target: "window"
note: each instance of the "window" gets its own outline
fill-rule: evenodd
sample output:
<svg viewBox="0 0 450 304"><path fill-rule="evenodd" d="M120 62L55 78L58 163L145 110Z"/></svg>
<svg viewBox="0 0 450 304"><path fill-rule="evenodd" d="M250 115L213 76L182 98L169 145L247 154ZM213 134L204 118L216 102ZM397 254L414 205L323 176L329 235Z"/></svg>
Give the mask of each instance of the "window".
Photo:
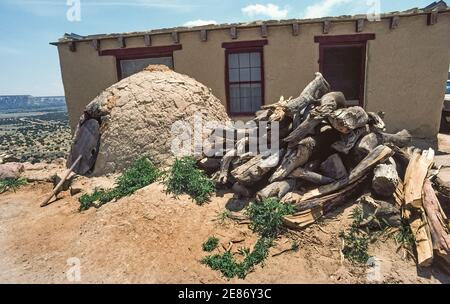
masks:
<svg viewBox="0 0 450 304"><path fill-rule="evenodd" d="M173 70L173 58L170 56L166 57L144 58L138 59L125 59L119 60L121 72L121 77L122 79L130 76L141 71L150 65L164 65Z"/></svg>
<svg viewBox="0 0 450 304"><path fill-rule="evenodd" d="M264 103L264 88L263 45L267 44L266 40L229 43L223 45L226 49L226 87L228 111L231 115L252 115L259 110Z"/></svg>
<svg viewBox="0 0 450 304"><path fill-rule="evenodd" d="M117 69L117 78L120 80L130 76L141 71L150 65L160 64L165 65L171 69L174 69L174 64L173 55L174 51L181 50L183 45L177 43L176 45L133 48L110 49L98 51L100 56L115 56Z"/></svg>

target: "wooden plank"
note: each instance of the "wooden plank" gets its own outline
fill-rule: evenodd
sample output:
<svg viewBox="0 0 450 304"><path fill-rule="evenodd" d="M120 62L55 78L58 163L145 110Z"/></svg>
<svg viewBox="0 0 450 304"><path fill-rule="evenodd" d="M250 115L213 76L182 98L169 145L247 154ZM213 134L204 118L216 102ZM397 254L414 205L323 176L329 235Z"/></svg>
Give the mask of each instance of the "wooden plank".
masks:
<svg viewBox="0 0 450 304"><path fill-rule="evenodd" d="M148 47L152 45L152 41L151 36L147 34L148 35L144 35L144 43L146 47Z"/></svg>
<svg viewBox="0 0 450 304"><path fill-rule="evenodd" d="M200 32L200 37L202 42L206 42L208 38L208 33L206 29L202 29Z"/></svg>
<svg viewBox="0 0 450 304"><path fill-rule="evenodd" d="M238 38L238 32L236 27L231 27L230 30L230 35L233 40Z"/></svg>
<svg viewBox="0 0 450 304"><path fill-rule="evenodd" d="M308 200L321 197L339 190L357 181L362 178L376 166L376 165L392 156L394 152L389 147L383 146L378 146L363 160L351 171L349 177L331 184L314 189L308 192L303 196L302 201Z"/></svg>
<svg viewBox="0 0 450 304"><path fill-rule="evenodd" d="M435 25L438 21L438 11L433 11L427 14L427 24L428 26Z"/></svg>
<svg viewBox="0 0 450 304"><path fill-rule="evenodd" d="M327 20L323 22L323 34L328 34L330 32L331 26L331 21Z"/></svg>
<svg viewBox="0 0 450 304"><path fill-rule="evenodd" d="M268 34L268 28L267 24L263 24L262 26L261 24L261 37L266 38L267 38Z"/></svg>
<svg viewBox="0 0 450 304"><path fill-rule="evenodd" d="M363 32L365 23L365 20L364 19L360 19L356 21L356 32Z"/></svg>
<svg viewBox="0 0 450 304"><path fill-rule="evenodd" d="M119 47L120 48L126 48L126 44L125 37L121 36L122 37L118 37L117 39Z"/></svg>
<svg viewBox="0 0 450 304"><path fill-rule="evenodd" d="M420 209L411 210L405 209L404 213L409 222L412 233L414 235L416 247L417 257L417 262L418 266L425 267L430 266L433 262L434 257L433 254L433 248L429 226L426 217L424 209L420 207Z"/></svg>
<svg viewBox="0 0 450 304"><path fill-rule="evenodd" d="M284 225L292 229L299 229L304 228L312 224L317 221L317 220L323 216L323 213L320 207L312 209L311 209L299 212L293 215L284 217L283 220Z"/></svg>
<svg viewBox="0 0 450 304"><path fill-rule="evenodd" d="M68 45L70 52L76 52L76 43L74 41L70 41L68 44Z"/></svg>
<svg viewBox="0 0 450 304"><path fill-rule="evenodd" d="M100 49L100 40L96 39L93 39L91 43L93 47L96 50L94 51L99 51Z"/></svg>
<svg viewBox="0 0 450 304"><path fill-rule="evenodd" d="M428 171L433 163L434 157L434 150L430 148L429 150L423 151L421 155L415 153L411 159L407 168L405 176L405 203L407 207L422 208L422 190L425 179L427 175Z"/></svg>
<svg viewBox="0 0 450 304"><path fill-rule="evenodd" d="M180 40L179 39L179 33L175 31L176 32L172 32L171 34L172 40L174 44L179 44Z"/></svg>
<svg viewBox="0 0 450 304"><path fill-rule="evenodd" d="M392 18L391 16L390 25L390 29L393 30L398 28L399 26L400 21L400 17L398 16L393 16Z"/></svg>
<svg viewBox="0 0 450 304"><path fill-rule="evenodd" d="M100 127L98 122L94 119L89 119L82 124L77 130L75 134L73 143L67 164L67 166L71 166L76 158L80 155L83 157L79 165L75 167L73 171L78 174L83 175L90 171L94 165L97 157L100 135Z"/></svg>
<svg viewBox="0 0 450 304"><path fill-rule="evenodd" d="M299 23L293 23L292 26L292 35L294 36L298 36L300 33L300 27Z"/></svg>
<svg viewBox="0 0 450 304"><path fill-rule="evenodd" d="M440 203L437 197L430 181L428 180L424 182L423 193L423 201L424 209L426 213L429 223L433 246L435 253L440 256L450 265L450 237L449 232L447 226L447 218L440 205Z"/></svg>

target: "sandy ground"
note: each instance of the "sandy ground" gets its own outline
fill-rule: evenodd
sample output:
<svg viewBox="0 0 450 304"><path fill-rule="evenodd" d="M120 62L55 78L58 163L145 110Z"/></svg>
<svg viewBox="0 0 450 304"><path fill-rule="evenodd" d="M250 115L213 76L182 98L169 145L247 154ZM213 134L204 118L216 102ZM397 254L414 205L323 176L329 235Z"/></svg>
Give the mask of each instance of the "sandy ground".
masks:
<svg viewBox="0 0 450 304"><path fill-rule="evenodd" d="M404 258L392 239L380 240L370 246L370 254L377 258L376 267L356 267L343 260L340 253L341 243L339 232L349 226L352 203L329 215L320 225L314 225L301 232L292 232L277 240L277 246L271 249L271 255L291 245L294 239L300 243L299 252L289 252L274 257L270 256L263 267L258 266L245 280L234 279L230 281L222 277L220 273L209 269L199 262L205 255L200 246L209 236L216 235L226 247L230 241L244 241L235 244L233 250L237 250L239 246L251 247L257 239L246 226L229 220L222 222L216 220L218 215L231 206L230 202L231 194L220 195L204 206L198 206L187 197L182 196L177 199L165 194L162 184L155 184L140 190L133 196L79 214L77 199L64 192L58 201L45 208L39 208L39 199L51 190L51 184L29 184L16 193L6 193L0 196L0 283L72 283L67 278L67 273L72 273L67 259L76 258L80 261L81 283L309 283L450 283L450 277L436 268L418 271L413 261Z"/></svg>

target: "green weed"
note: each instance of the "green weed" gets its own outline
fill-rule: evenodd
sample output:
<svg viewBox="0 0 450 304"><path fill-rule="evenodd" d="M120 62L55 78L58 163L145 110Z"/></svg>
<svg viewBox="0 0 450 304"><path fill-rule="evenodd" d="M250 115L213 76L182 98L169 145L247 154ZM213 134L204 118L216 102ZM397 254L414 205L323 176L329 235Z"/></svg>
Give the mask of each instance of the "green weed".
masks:
<svg viewBox="0 0 450 304"><path fill-rule="evenodd" d="M269 198L260 203L251 203L246 212L249 217L251 221L250 228L255 232L259 234L263 237L274 237L280 233L284 229L283 224L283 217L287 215L293 214L295 211L293 205L285 204L281 203L278 199L273 198Z"/></svg>
<svg viewBox="0 0 450 304"><path fill-rule="evenodd" d="M192 157L184 157L180 159L177 159L169 171L165 174L164 181L167 192L175 195L188 194L197 204L201 205L209 201L212 194L215 190L215 186L214 182L210 180L204 172L197 167L196 162Z"/></svg>
<svg viewBox="0 0 450 304"><path fill-rule="evenodd" d="M132 194L136 191L156 181L162 173L145 157L134 162L129 169L125 170L117 180L117 184L115 188L109 190L97 189L91 194L85 194L79 198L80 206L79 211L87 210L97 202L94 207L98 207L109 202Z"/></svg>
<svg viewBox="0 0 450 304"><path fill-rule="evenodd" d="M1 194L7 191L11 191L16 192L18 188L19 188L22 186L27 184L27 180L23 178L20 178L16 179L4 179L0 180L0 194Z"/></svg>
<svg viewBox="0 0 450 304"><path fill-rule="evenodd" d="M219 239L215 237L209 237L207 241L204 243L203 243L202 247L205 252L211 252L216 249L219 243Z"/></svg>

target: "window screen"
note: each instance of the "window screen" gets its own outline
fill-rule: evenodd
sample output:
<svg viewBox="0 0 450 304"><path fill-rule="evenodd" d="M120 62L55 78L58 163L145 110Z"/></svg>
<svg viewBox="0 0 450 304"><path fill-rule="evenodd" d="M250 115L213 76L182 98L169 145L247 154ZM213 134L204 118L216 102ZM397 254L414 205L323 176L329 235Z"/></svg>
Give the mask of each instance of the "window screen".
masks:
<svg viewBox="0 0 450 304"><path fill-rule="evenodd" d="M134 74L142 71L142 70L150 65L155 65L157 64L166 66L173 70L173 61L172 57L157 57L155 58L132 59L120 60L120 64L121 72L122 79L130 76Z"/></svg>

